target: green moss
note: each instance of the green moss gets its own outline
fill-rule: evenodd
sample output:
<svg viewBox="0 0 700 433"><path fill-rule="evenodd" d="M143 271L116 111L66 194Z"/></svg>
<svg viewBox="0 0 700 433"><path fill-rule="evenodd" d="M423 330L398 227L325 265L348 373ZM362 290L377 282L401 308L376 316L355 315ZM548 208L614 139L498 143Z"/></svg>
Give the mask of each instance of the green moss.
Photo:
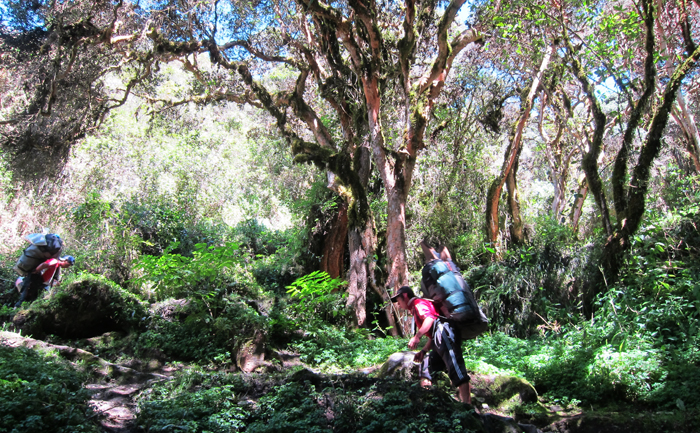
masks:
<svg viewBox="0 0 700 433"><path fill-rule="evenodd" d="M95 433L99 431L92 417L92 411L88 405L89 393L82 385L84 378L68 364L50 355L42 355L31 349L0 346L0 432L15 432L36 433L49 431L59 433Z"/></svg>
<svg viewBox="0 0 700 433"><path fill-rule="evenodd" d="M37 338L42 338L46 335L53 334L71 338L93 337L109 331L128 331L139 327L143 318L148 316L147 308L138 297L122 288L115 283L101 276L89 274L81 274L54 288L52 293L47 297L32 303L27 310L20 311L13 321L25 332Z"/></svg>

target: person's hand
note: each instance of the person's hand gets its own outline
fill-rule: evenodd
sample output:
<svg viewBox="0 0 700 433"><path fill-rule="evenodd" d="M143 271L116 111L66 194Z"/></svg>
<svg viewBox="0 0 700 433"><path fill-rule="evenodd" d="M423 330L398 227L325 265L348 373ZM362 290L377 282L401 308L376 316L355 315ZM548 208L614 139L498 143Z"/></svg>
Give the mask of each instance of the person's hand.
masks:
<svg viewBox="0 0 700 433"><path fill-rule="evenodd" d="M425 354L426 353L422 350L419 350L414 356L413 362L417 364L421 363L423 361Z"/></svg>
<svg viewBox="0 0 700 433"><path fill-rule="evenodd" d="M413 350L414 349L417 347L420 341L420 337L419 337L416 335L410 339L410 340L408 344L409 349Z"/></svg>

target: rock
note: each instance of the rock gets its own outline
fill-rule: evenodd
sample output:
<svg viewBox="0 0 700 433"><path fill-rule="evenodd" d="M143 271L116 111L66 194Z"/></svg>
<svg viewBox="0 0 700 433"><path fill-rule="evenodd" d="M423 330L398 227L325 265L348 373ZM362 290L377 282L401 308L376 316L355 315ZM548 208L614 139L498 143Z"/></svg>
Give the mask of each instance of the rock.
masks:
<svg viewBox="0 0 700 433"><path fill-rule="evenodd" d="M112 282L100 277L86 275L65 286L57 286L49 297L33 302L28 309L19 311L13 319L13 324L25 334L41 339L50 333L65 338L90 338L114 331L126 332L139 326L142 319L147 316L147 310L137 297Z"/></svg>
<svg viewBox="0 0 700 433"><path fill-rule="evenodd" d="M418 377L418 366L413 363L415 352L407 351L393 353L381 367L377 375L380 378L392 377L410 380Z"/></svg>
<svg viewBox="0 0 700 433"><path fill-rule="evenodd" d="M307 382L311 383L315 387L319 387L324 379L320 375L306 368L303 369L298 371L293 374L290 378L291 381L296 382L302 383Z"/></svg>
<svg viewBox="0 0 700 433"><path fill-rule="evenodd" d="M153 314L161 317L165 320L171 322L184 320L187 315L187 310L190 305L190 301L186 299L169 299L155 304L150 308Z"/></svg>
<svg viewBox="0 0 700 433"><path fill-rule="evenodd" d="M256 332L252 339L248 340L242 344L236 356L236 364L241 371L248 373L252 372L256 369L264 364L265 360L265 339L262 332Z"/></svg>
<svg viewBox="0 0 700 433"><path fill-rule="evenodd" d="M485 431L489 433L537 433L540 431L535 428L533 430L531 425L520 425L514 419L488 413L490 414L486 414L480 415L481 420Z"/></svg>
<svg viewBox="0 0 700 433"><path fill-rule="evenodd" d="M472 375L472 383L473 393L477 401L486 403L490 407L501 412L508 412L515 406L530 403L537 403L538 396L536 391L530 383L523 379L511 376L493 375Z"/></svg>
<svg viewBox="0 0 700 433"><path fill-rule="evenodd" d="M524 433L541 433L541 430L536 427L535 425L531 424L519 424L519 425Z"/></svg>

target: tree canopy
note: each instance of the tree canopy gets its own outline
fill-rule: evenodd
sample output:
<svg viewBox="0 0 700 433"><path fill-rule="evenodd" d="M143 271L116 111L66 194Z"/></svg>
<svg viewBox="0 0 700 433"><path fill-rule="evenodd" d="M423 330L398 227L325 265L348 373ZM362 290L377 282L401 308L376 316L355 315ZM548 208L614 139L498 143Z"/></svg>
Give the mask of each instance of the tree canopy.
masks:
<svg viewBox="0 0 700 433"><path fill-rule="evenodd" d="M357 325L365 326L365 297L369 287L386 300L389 293L409 281L407 230L407 208L418 159L434 145L453 140L455 156L479 141L493 141L508 134L502 168L481 200L485 205L485 235L488 250L497 256L508 241L516 245L526 242L528 222L523 216L518 166L525 140L543 151L555 193L550 214L577 228L583 200L590 193L596 204L600 224L608 238L601 263L606 280L614 280L620 267L619 258L643 218L651 168L666 140L685 150L697 171L697 129L687 101L695 99L694 72L697 56L696 3L652 1L542 2L414 2L224 1L202 2L79 2L63 3L14 0L3 8L2 34L3 78L3 147L13 159L17 174L46 176L66 158L72 145L102 125L108 113L135 96L146 103L142 114L149 116L187 104L205 105L232 102L257 107L268 114L298 163L311 162L328 174L328 186L340 196L347 207L349 304L355 306ZM191 75L191 86L171 94L156 91L160 68L175 63ZM379 177L385 197L386 217L380 241L368 191L371 176ZM381 282L375 276L374 257L379 247L384 257ZM507 212L498 210L505 185ZM472 126L467 135L459 131L457 123ZM605 283L596 280L591 291L595 294ZM600 173L609 163L614 167L611 175ZM567 213L562 206L575 197Z"/></svg>

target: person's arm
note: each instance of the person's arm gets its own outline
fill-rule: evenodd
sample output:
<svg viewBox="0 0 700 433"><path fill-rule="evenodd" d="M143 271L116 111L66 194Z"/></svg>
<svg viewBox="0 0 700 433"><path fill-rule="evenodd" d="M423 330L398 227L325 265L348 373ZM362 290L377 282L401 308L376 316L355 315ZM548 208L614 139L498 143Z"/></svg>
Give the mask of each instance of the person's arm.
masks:
<svg viewBox="0 0 700 433"><path fill-rule="evenodd" d="M411 339L408 345L411 350L415 349L418 345L421 337L429 332L432 326L435 319L434 317L426 317L423 322L421 327ZM427 347L430 343L430 340L426 345Z"/></svg>
<svg viewBox="0 0 700 433"><path fill-rule="evenodd" d="M46 262L44 262L37 266L33 273L39 273L49 267L48 261Z"/></svg>
<svg viewBox="0 0 700 433"><path fill-rule="evenodd" d="M414 355L414 362L419 363L423 360L424 357L432 347L432 340L430 337L427 342L421 350Z"/></svg>
<svg viewBox="0 0 700 433"><path fill-rule="evenodd" d="M59 267L54 274L50 283L51 287L58 286L56 285L60 284L61 276L61 268Z"/></svg>

